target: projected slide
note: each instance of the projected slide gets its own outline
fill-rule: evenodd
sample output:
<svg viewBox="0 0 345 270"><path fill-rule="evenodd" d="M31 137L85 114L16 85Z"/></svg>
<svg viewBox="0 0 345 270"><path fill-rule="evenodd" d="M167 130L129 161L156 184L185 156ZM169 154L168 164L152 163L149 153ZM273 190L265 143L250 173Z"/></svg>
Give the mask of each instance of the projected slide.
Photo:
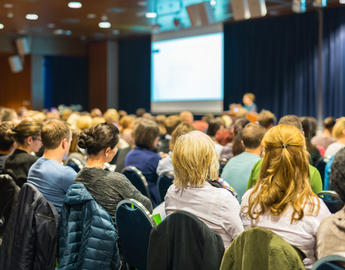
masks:
<svg viewBox="0 0 345 270"><path fill-rule="evenodd" d="M166 102L189 101L206 101L223 100L223 33L213 33L204 35L152 42L151 97L151 102Z"/></svg>

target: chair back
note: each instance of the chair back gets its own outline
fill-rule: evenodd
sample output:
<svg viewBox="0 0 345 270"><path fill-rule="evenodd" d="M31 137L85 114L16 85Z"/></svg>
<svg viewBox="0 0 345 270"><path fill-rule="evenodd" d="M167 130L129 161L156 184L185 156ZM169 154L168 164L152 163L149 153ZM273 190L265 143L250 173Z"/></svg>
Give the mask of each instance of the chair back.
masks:
<svg viewBox="0 0 345 270"><path fill-rule="evenodd" d="M333 256L327 256L320 259L314 264L312 270L341 270L345 269L345 268L337 264L338 263L342 262L343 265L345 265L345 257L340 256L336 255L331 255Z"/></svg>
<svg viewBox="0 0 345 270"><path fill-rule="evenodd" d="M120 245L125 262L131 266L140 270L145 270L146 268L147 253L151 229L155 226L155 224L147 209L139 202L133 199L124 200L119 203L116 209L116 222L118 230L120 242Z"/></svg>
<svg viewBox="0 0 345 270"><path fill-rule="evenodd" d="M325 183L324 184L325 172L326 163L323 158L322 156L315 164L315 166L319 172L321 176L323 187Z"/></svg>
<svg viewBox="0 0 345 270"><path fill-rule="evenodd" d="M161 201L164 201L165 196L167 192L167 191L172 184L174 179L174 175L173 172L166 172L162 174L161 174L158 179L157 183L160 195Z"/></svg>
<svg viewBox="0 0 345 270"><path fill-rule="evenodd" d="M137 189L145 196L151 199L150 193L147 181L145 177L140 170L139 170L133 166L127 166L121 171Z"/></svg>
<svg viewBox="0 0 345 270"><path fill-rule="evenodd" d="M344 204L344 203L340 198L338 194L334 191L322 191L317 194L324 202L332 214L338 211L343 208Z"/></svg>

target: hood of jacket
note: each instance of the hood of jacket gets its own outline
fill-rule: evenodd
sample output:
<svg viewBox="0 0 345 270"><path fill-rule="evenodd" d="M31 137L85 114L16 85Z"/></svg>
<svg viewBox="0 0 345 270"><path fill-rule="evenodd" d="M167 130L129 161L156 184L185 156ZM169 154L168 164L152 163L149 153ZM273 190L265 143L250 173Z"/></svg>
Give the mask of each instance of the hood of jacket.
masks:
<svg viewBox="0 0 345 270"><path fill-rule="evenodd" d="M74 184L70 186L67 192L65 197L64 202L70 205L73 205L83 203L87 201L93 200L92 196L91 195L83 184L77 183L79 184Z"/></svg>

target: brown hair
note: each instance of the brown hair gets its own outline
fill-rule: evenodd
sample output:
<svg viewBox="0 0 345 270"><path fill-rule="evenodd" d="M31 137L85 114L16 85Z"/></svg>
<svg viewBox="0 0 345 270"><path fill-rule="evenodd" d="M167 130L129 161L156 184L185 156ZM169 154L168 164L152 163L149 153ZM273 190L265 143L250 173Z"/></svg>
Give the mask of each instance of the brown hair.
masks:
<svg viewBox="0 0 345 270"><path fill-rule="evenodd" d="M299 118L295 115L286 115L280 119L278 124L284 125L288 125L293 126L300 130L300 131L304 131L303 130L302 124Z"/></svg>
<svg viewBox="0 0 345 270"><path fill-rule="evenodd" d="M41 134L43 146L47 149L56 149L60 144L63 139L69 139L70 137L70 129L69 125L65 122L61 120L53 119L54 120L49 120L44 123Z"/></svg>
<svg viewBox="0 0 345 270"><path fill-rule="evenodd" d="M37 121L33 121L32 119L24 119L18 124L10 131L10 134L19 145L24 145L27 138L31 136L31 137L36 138L40 136L41 134L42 125L41 122Z"/></svg>
<svg viewBox="0 0 345 270"><path fill-rule="evenodd" d="M159 129L157 123L151 120L147 119L140 119L136 122L133 134L136 146L146 148L151 150L155 149L154 144L155 139L159 136Z"/></svg>
<svg viewBox="0 0 345 270"><path fill-rule="evenodd" d="M173 147L177 139L181 136L191 131L197 130L193 127L193 125L189 123L182 122L176 127L172 134L172 137L169 144L169 147L172 152L173 148Z"/></svg>
<svg viewBox="0 0 345 270"><path fill-rule="evenodd" d="M275 115L271 112L267 110L263 110L259 113L258 117L258 121L260 125L267 129L268 128L271 126L275 125L276 121L276 119Z"/></svg>
<svg viewBox="0 0 345 270"><path fill-rule="evenodd" d="M167 118L165 121L165 126L167 131L168 132L166 133L171 135L174 130L181 122L181 120L179 116L175 115L172 115L168 117Z"/></svg>
<svg viewBox="0 0 345 270"><path fill-rule="evenodd" d="M3 151L9 151L13 145L14 141L14 139L11 135L11 129L14 128L14 124L11 122L3 122L1 123L0 124L0 150Z"/></svg>
<svg viewBox="0 0 345 270"><path fill-rule="evenodd" d="M254 123L251 123L247 124L241 132L242 132L242 140L246 148L254 149L255 148L259 147L264 136L266 131L263 127L258 124Z"/></svg>

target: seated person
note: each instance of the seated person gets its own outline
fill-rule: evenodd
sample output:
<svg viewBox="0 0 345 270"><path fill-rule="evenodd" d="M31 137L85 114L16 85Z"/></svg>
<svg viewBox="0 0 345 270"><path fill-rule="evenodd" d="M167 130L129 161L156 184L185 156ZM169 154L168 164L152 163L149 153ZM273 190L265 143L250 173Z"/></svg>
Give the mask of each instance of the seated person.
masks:
<svg viewBox="0 0 345 270"><path fill-rule="evenodd" d="M313 166L309 164L309 169L310 181L311 187L314 193L316 194L322 191L322 181L321 176L318 170ZM279 124L293 126L300 130L301 134L304 135L303 132L302 125L300 120L297 116L293 115L286 115L280 119ZM254 186L256 182L260 175L260 170L262 165L263 159L260 159L254 166L252 170L248 181L247 188L248 189Z"/></svg>
<svg viewBox="0 0 345 270"><path fill-rule="evenodd" d="M266 129L267 132L270 128L272 128L276 123L276 119L275 115L271 112L267 110L261 110L261 111L258 115L258 121L260 125Z"/></svg>
<svg viewBox="0 0 345 270"><path fill-rule="evenodd" d="M176 115L171 115L167 117L164 122L164 126L166 130L166 134L160 137L157 148L157 151L160 153L169 153L169 146L172 135L172 133L181 122L180 117Z"/></svg>
<svg viewBox="0 0 345 270"><path fill-rule="evenodd" d="M178 137L191 131L195 130L195 128L191 124L183 122L184 123L179 124L172 134L172 138L170 141L170 151L168 156L160 160L157 167L157 172L158 176L159 176L166 172L172 172L174 171L172 163L172 151L175 143Z"/></svg>
<svg viewBox="0 0 345 270"><path fill-rule="evenodd" d="M11 129L14 128L14 124L11 122L4 122L0 123L0 172L3 168L3 166L5 161L9 154L11 154L15 147L15 142L13 138L10 134Z"/></svg>
<svg viewBox="0 0 345 270"><path fill-rule="evenodd" d="M332 143L336 141L336 139L332 137L332 131L334 126L336 122L334 118L332 117L328 117L324 119L323 124L323 130L322 134L318 135L313 137L311 141L315 146L320 147L324 149L328 149L326 148Z"/></svg>
<svg viewBox="0 0 345 270"><path fill-rule="evenodd" d="M136 147L130 151L127 155L125 162L125 166L133 166L142 172L148 182L150 192L153 196L153 200L158 205L160 201L160 197L156 183L158 178L156 171L158 163L161 158L159 154L156 151L159 138L159 130L158 126L154 121L147 119L139 119L134 128L134 138Z"/></svg>
<svg viewBox="0 0 345 270"><path fill-rule="evenodd" d="M85 166L86 160L86 156L82 154L78 146L78 142L80 134L79 130L73 129L72 132L72 138L70 146L69 153L67 157L64 161L64 165L69 166L74 169L77 173Z"/></svg>
<svg viewBox="0 0 345 270"><path fill-rule="evenodd" d="M231 243L243 230L243 225L240 216L240 207L238 201L232 193L225 189L214 185L214 180L218 179L219 164L217 154L212 140L206 135L199 131L193 131L179 137L174 145L172 159L175 176L174 182L168 190L165 199L165 210L168 215L178 210L186 211L196 216L207 225L212 230L217 233L222 237L225 247L228 247Z"/></svg>
<svg viewBox="0 0 345 270"><path fill-rule="evenodd" d="M304 137L300 130L295 127L286 125L279 125L269 130L265 135L262 142L263 152L264 154L260 176L254 187L246 192L242 198L242 219L245 228L252 227L259 227L270 230L277 234L290 244L302 251L306 257L303 262L307 269L310 269L315 261L315 242L317 229L320 223L324 218L330 215L328 208L323 202L311 189L309 178L309 169L308 154Z"/></svg>
<svg viewBox="0 0 345 270"><path fill-rule="evenodd" d="M245 93L243 97L243 104L244 104L243 108L247 110L249 112L257 112L257 107L255 103L254 104L255 99L255 95L252 93Z"/></svg>
<svg viewBox="0 0 345 270"><path fill-rule="evenodd" d="M318 230L317 237L317 258L319 259L326 256L335 255L339 255L345 257L345 208L343 208L337 212L326 218L322 221ZM341 149L335 156L333 161L331 174L330 178L331 182L331 188L337 192L343 202L345 202L345 149Z"/></svg>
<svg viewBox="0 0 345 270"><path fill-rule="evenodd" d="M242 141L245 147L245 151L242 153L230 159L224 168L222 173L221 178L234 188L238 196L237 198L240 203L242 197L246 190L248 180L252 169L255 164L260 160L261 150L261 141L265 133L265 129L259 125L254 123L250 123L241 131Z"/></svg>
<svg viewBox="0 0 345 270"><path fill-rule="evenodd" d="M70 166L63 166L62 161L68 154L72 137L72 133L68 124L64 121L53 119L55 120L50 120L44 123L41 134L43 146L44 146L44 155L34 163L30 169L28 177L28 181L37 187L44 197L53 204L58 212L60 213L63 205L65 195L70 185L73 185L76 173Z"/></svg>
<svg viewBox="0 0 345 270"><path fill-rule="evenodd" d="M311 139L315 136L316 132L316 127L317 127L316 123L316 119L312 117L301 117L300 119L301 121L304 134L306 141L307 149L309 153L310 157L310 164L314 166L316 166L316 165L321 158L321 156L320 152L316 146L311 143Z"/></svg>
<svg viewBox="0 0 345 270"><path fill-rule="evenodd" d="M123 174L115 172L108 171L104 169L104 164L111 161L115 155L118 149L119 136L119 132L116 126L103 123L105 124L99 124L89 129L84 131L81 135L78 143L80 147L87 150L88 158L86 165L78 174L75 179L75 183L83 183L97 203L104 207L105 209L113 219L115 222L115 212L117 205L121 200L128 199L134 199L140 202L152 213L152 205L149 199L140 193Z"/></svg>
<svg viewBox="0 0 345 270"><path fill-rule="evenodd" d="M12 129L9 131L9 135L13 137L17 145L16 149L9 155L5 161L4 168L12 173L15 178L16 183L20 188L27 180L29 170L33 163L35 163L38 158L32 153L38 152L42 145L41 136L41 131L42 125L40 122L29 119L24 119Z"/></svg>
<svg viewBox="0 0 345 270"><path fill-rule="evenodd" d="M340 150L345 147L345 117L341 117L343 118L338 119L336 123L333 128L332 133L333 137L337 140L336 141L328 146L325 152L324 156L325 162L329 162L327 161Z"/></svg>

